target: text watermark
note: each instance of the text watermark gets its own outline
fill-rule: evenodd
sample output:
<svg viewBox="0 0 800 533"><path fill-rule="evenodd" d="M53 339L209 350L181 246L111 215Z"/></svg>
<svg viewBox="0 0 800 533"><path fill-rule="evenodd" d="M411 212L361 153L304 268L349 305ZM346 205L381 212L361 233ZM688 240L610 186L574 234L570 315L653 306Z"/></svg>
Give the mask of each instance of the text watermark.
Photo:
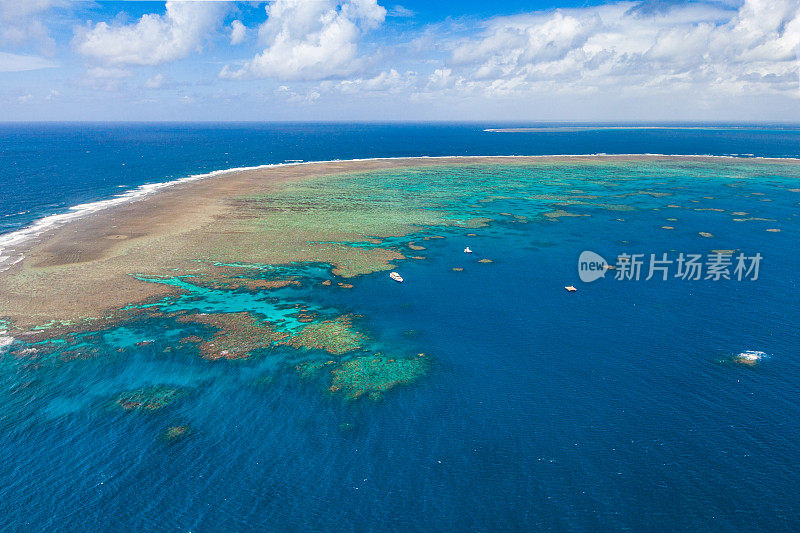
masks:
<svg viewBox="0 0 800 533"><path fill-rule="evenodd" d="M713 281L727 280L744 281L756 281L759 276L759 271L763 256L759 253L749 255L742 253L711 253L707 254L678 252L656 254L635 253L631 254L623 253L618 255L614 264L610 264L600 255L595 252L587 250L580 254L578 262L578 270L581 281L588 283L604 277L612 270L614 280L661 280L676 279L688 281L708 280Z"/></svg>

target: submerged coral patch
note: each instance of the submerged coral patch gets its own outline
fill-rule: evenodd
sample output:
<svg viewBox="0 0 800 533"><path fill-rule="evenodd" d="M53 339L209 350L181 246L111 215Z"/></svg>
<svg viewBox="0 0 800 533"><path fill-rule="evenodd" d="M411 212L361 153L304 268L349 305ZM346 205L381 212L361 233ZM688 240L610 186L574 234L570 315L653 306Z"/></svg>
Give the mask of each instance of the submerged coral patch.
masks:
<svg viewBox="0 0 800 533"><path fill-rule="evenodd" d="M179 388L163 385L146 387L125 392L119 395L115 401L116 405L127 411L152 411L164 408L174 403L187 394Z"/></svg>
<svg viewBox="0 0 800 533"><path fill-rule="evenodd" d="M334 393L342 393L346 399L356 399L368 393L374 399L379 399L382 393L400 384L409 383L416 380L425 374L430 366L427 356L421 353L414 357L397 359L378 354L371 356L358 357L344 362L335 367L332 371L331 385L329 390Z"/></svg>
<svg viewBox="0 0 800 533"><path fill-rule="evenodd" d="M563 217L587 217L591 215L587 214L581 214L571 213L561 209L557 209L557 210L546 213L543 215L549 219L554 220Z"/></svg>
<svg viewBox="0 0 800 533"><path fill-rule="evenodd" d="M189 436L192 431L190 425L179 425L175 426L171 426L165 429L160 436L161 439L167 441L177 441Z"/></svg>
<svg viewBox="0 0 800 533"><path fill-rule="evenodd" d="M304 361L295 366L295 369L301 377L306 379L314 377L327 365L331 365L335 362L331 360L324 361L320 360Z"/></svg>

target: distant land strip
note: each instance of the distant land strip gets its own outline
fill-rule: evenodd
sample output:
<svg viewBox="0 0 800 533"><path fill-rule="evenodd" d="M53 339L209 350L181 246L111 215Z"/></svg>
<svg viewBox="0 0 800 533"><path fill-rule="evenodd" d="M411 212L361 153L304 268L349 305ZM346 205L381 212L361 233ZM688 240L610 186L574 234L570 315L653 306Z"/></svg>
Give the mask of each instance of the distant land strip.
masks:
<svg viewBox="0 0 800 533"><path fill-rule="evenodd" d="M771 128L762 127L740 126L548 126L544 127L495 128L484 129L483 132L514 133L551 132L574 132L604 130L706 130L731 131L735 130L750 131L761 131ZM774 128L777 129L789 129L787 128Z"/></svg>

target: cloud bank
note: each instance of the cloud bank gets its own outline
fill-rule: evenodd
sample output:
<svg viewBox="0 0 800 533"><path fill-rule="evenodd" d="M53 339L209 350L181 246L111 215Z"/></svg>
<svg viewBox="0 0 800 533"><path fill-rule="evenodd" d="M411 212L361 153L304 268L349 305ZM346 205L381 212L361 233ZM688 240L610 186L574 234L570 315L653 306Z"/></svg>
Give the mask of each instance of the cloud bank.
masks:
<svg viewBox="0 0 800 533"><path fill-rule="evenodd" d="M266 5L267 19L259 28L259 39L266 46L261 52L238 68L226 65L220 73L220 77L233 79L274 78L281 80L318 80L351 74L360 69L363 63L358 54L358 45L364 34L382 24L386 16L386 10L377 4L377 0L318 0L314 1L298 0L276 0Z"/></svg>
<svg viewBox="0 0 800 533"><path fill-rule="evenodd" d="M70 102L104 101L96 113L126 113L126 117L156 109L148 118L297 119L413 119L569 118L574 119L697 119L800 120L800 0L664 0L618 1L596 6L556 9L509 16L434 18L417 4L414 11L379 0L272 0L265 2L166 1L145 15L140 14L152 4L135 4L136 17L126 18L132 3L72 2L65 0L0 0L0 70L5 76L0 92L10 110L19 97L31 94L41 103L52 90L60 94L50 109L60 107L71 118ZM484 3L481 11L506 9Z"/></svg>
<svg viewBox="0 0 800 533"><path fill-rule="evenodd" d="M447 68L451 69L449 82L442 81L441 72L428 88L459 87L464 90L481 91L487 94L503 94L542 90L562 92L612 90L689 88L695 86L735 93L797 91L800 47L800 3L796 0L746 0L738 10L707 4L690 4L650 12L639 9L640 3L626 2L588 8L559 10L555 12L496 18L488 21L478 35L454 41Z"/></svg>
<svg viewBox="0 0 800 533"><path fill-rule="evenodd" d="M193 2L167 1L166 6L166 13L162 15L146 14L136 23L124 25L110 25L104 22L99 23L76 36L76 48L79 53L104 63L116 65L157 65L185 57L194 51L198 50L220 24L230 5L222 2Z"/></svg>

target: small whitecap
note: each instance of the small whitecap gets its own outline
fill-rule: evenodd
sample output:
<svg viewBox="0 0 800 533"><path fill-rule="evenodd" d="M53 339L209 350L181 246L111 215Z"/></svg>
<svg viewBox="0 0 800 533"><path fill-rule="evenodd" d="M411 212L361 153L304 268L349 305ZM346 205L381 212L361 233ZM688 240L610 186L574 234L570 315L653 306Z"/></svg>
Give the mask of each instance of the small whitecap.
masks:
<svg viewBox="0 0 800 533"><path fill-rule="evenodd" d="M764 359L767 355L764 351L747 350L740 353L733 357L735 361L741 364L754 365L758 363Z"/></svg>

